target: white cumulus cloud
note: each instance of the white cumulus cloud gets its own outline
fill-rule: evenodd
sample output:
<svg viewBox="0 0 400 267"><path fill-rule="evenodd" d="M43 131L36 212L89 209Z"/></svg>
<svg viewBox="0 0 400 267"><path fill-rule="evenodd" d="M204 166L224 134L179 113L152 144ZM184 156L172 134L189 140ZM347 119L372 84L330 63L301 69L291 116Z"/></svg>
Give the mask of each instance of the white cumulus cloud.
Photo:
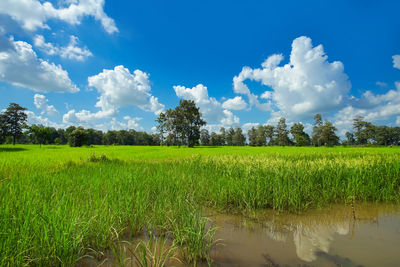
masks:
<svg viewBox="0 0 400 267"><path fill-rule="evenodd" d="M54 106L52 105L48 105L48 100L45 95L35 94L34 97L34 105L35 105L37 109L41 110L41 114L46 114L50 116L54 116L58 114L58 112Z"/></svg>
<svg viewBox="0 0 400 267"><path fill-rule="evenodd" d="M346 97L351 87L350 81L345 73L343 64L339 61L329 62L322 45L313 47L310 38L303 36L294 40L292 44L292 49L289 63L279 66L283 59L283 55L277 54L268 57L262 65L262 68L256 68L244 67L240 73L233 78L234 90L237 93L247 95L254 100L249 99L250 103L257 103L257 96L252 94L244 81L248 80L257 81L273 89L270 93L265 93L260 97L266 99L271 98L275 107L289 117L300 118L306 118L317 112L323 113L331 111L341 107L345 104Z"/></svg>
<svg viewBox="0 0 400 267"><path fill-rule="evenodd" d="M173 87L177 96L184 99L189 100L193 100L200 109L200 111L205 119L210 123L220 121L223 115L221 103L214 98L209 96L207 87L201 84L199 84L192 88L187 88L183 86L175 86Z"/></svg>
<svg viewBox="0 0 400 267"><path fill-rule="evenodd" d="M164 109L164 105L159 103L157 98L156 98L150 94L151 88L148 74L139 70L135 70L132 74L128 69L121 65L116 67L112 70L106 70L94 76L89 77L88 80L89 86L96 88L100 95L99 100L95 105L103 110L102 111L109 113L116 113L119 108L125 106L136 106L144 110L153 112L157 115Z"/></svg>
<svg viewBox="0 0 400 267"><path fill-rule="evenodd" d="M395 123L400 126L400 120L398 119L400 116L400 81L395 83L396 88L388 91L383 94L375 94L370 91L365 92L360 99L355 99L352 104L345 107L336 113L333 119L335 126L338 128L340 135L344 136L346 131L352 131L353 118L356 116L360 116L364 117L364 120L375 123L384 122L396 118Z"/></svg>
<svg viewBox="0 0 400 267"><path fill-rule="evenodd" d="M53 19L57 19L73 25L79 25L84 17L90 16L101 22L102 25L106 32L110 33L118 32L118 29L115 24L114 20L107 16L104 10L105 0L90 0L68 1L66 6L54 7L53 4L47 1L31 0L0 0L0 13L9 15L13 19L22 25L22 27L28 30L33 31L39 28L44 28L49 29L49 27L46 23L47 20Z"/></svg>
<svg viewBox="0 0 400 267"><path fill-rule="evenodd" d="M8 40L5 38L0 36L7 46L0 47L0 80L21 87L27 88L35 91L46 92L52 91L59 92L69 92L74 93L80 91L77 87L70 79L67 71L64 70L60 65L56 65L45 60L38 58L31 45L22 41L14 41L12 38Z"/></svg>
<svg viewBox="0 0 400 267"><path fill-rule="evenodd" d="M111 129L114 130L126 130L133 129L137 131L144 131L144 129L138 122L143 119L138 117L133 118L129 116L124 116L124 118L122 118L126 121L124 122L117 121L115 118L112 119L111 124Z"/></svg>
<svg viewBox="0 0 400 267"><path fill-rule="evenodd" d="M30 125L36 124L37 125L42 125L48 127L60 128L64 128L65 125L61 124L59 124L39 115L37 115L33 112L29 110L24 112L27 114L27 124Z"/></svg>
<svg viewBox="0 0 400 267"><path fill-rule="evenodd" d="M63 123L70 125L81 125L87 127L106 129L105 127L109 127L112 129L125 129L130 128L142 130L137 122L139 119L125 116L126 123L115 120L118 114L119 108L127 106L136 106L143 110L153 112L156 116L164 110L165 106L159 102L157 98L151 95L151 88L148 74L139 70L135 70L132 74L128 69L123 66L117 66L111 70L103 70L103 72L88 78L88 82L89 86L96 88L99 94L98 101L95 106L101 109L96 112L86 110L76 111L74 108L63 115ZM104 124L98 124L108 118L111 118L111 121Z"/></svg>
<svg viewBox="0 0 400 267"><path fill-rule="evenodd" d="M243 100L241 96L237 96L231 99L226 100L222 105L222 106L224 109L233 110L243 110L247 108L247 103Z"/></svg>
<svg viewBox="0 0 400 267"><path fill-rule="evenodd" d="M49 55L58 55L62 58L73 60L82 61L93 55L86 46L82 48L77 45L79 40L76 36L70 35L70 41L68 45L64 47L60 47L51 43L47 43L42 35L36 35L34 38L34 45L39 48L44 52Z"/></svg>

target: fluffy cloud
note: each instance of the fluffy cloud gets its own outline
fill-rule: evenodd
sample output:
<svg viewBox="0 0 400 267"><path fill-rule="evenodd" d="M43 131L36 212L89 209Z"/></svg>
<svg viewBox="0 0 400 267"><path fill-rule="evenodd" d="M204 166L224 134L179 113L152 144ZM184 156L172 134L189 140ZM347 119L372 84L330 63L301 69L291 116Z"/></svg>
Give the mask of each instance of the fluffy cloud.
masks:
<svg viewBox="0 0 400 267"><path fill-rule="evenodd" d="M384 94L377 95L367 90L360 99L355 99L351 105L347 106L336 113L333 119L335 125L338 129L341 136L344 136L346 131L351 131L352 129L353 118L356 116L363 116L365 120L375 123L383 122L397 117L396 124L400 125L400 82L395 82L396 89L390 90Z"/></svg>
<svg viewBox="0 0 400 267"><path fill-rule="evenodd" d="M239 117L235 116L231 111L227 110L223 110L223 112L225 116L221 121L222 126L228 126L233 127L231 126L236 126L238 125L240 121Z"/></svg>
<svg viewBox="0 0 400 267"><path fill-rule="evenodd" d="M143 119L137 117L133 118L129 116L124 116L124 121L118 121L115 117L109 118L109 114L107 114L101 111L93 113L87 110L84 110L77 112L75 110L71 110L63 115L63 124L65 127L69 125L75 125L82 126L86 128L92 128L101 130L105 131L110 130L134 129L138 131L144 131L144 129L138 122Z"/></svg>
<svg viewBox="0 0 400 267"><path fill-rule="evenodd" d="M41 35L36 35L34 38L34 45L39 48L47 54L50 55L58 55L62 57L62 58L80 61L84 61L88 57L92 56L92 54L87 47L82 48L77 46L78 42L78 38L72 35L70 37L70 41L68 45L64 47L60 47L55 45L51 43L46 43L44 37Z"/></svg>
<svg viewBox="0 0 400 267"><path fill-rule="evenodd" d="M143 127L139 125L138 121L142 120L142 118L138 118L138 117L133 118L129 116L125 116L124 119L127 122L120 122L113 118L111 122L111 129L114 130L123 130L133 129L137 131L144 131L144 129Z"/></svg>
<svg viewBox="0 0 400 267"><path fill-rule="evenodd" d="M224 109L223 105L213 97L209 97L207 87L201 84L200 84L192 88L187 88L183 86L175 86L173 87L177 96L181 98L189 100L193 100L200 109L200 111L207 123L220 123L220 126L231 126L239 123L239 118L232 113L231 111Z"/></svg>
<svg viewBox="0 0 400 267"><path fill-rule="evenodd" d="M89 86L96 88L100 95L96 104L101 110L94 112L87 110L77 111L73 109L63 115L63 123L70 125L81 125L87 127L102 129L109 129L107 127L111 127L111 129L123 129L130 128L142 130L137 122L139 119L126 116L124 118L127 122L118 122L115 118L118 114L119 108L126 106L136 106L146 111L152 112L157 115L161 113L165 107L163 104L159 103L158 99L150 94L151 88L148 74L136 69L132 74L128 69L123 66L117 66L112 70L105 70L97 75L88 78ZM112 119L110 123L103 124L99 124L99 121L103 121L108 118Z"/></svg>
<svg viewBox="0 0 400 267"><path fill-rule="evenodd" d="M112 70L105 70L97 75L89 77L88 80L89 86L96 88L100 95L99 100L95 106L101 108L103 112L110 113L117 113L118 108L131 105L136 106L144 110L153 112L157 115L164 109L164 105L159 103L157 98L156 98L150 94L151 88L148 74L139 70L135 70L132 74L128 69L123 66L117 66Z"/></svg>
<svg viewBox="0 0 400 267"><path fill-rule="evenodd" d="M38 58L31 45L22 41L15 41L12 39L7 39L0 36L1 42L3 43L0 48L0 80L18 86L30 89L36 91L46 92L50 91L63 92L70 92L72 93L80 91L77 87L70 79L67 71L63 70L61 66Z"/></svg>
<svg viewBox="0 0 400 267"><path fill-rule="evenodd" d="M160 103L159 104L158 98L153 96L150 96L149 106L148 106L147 110L152 112L156 115L159 115L164 109L165 107L166 106Z"/></svg>
<svg viewBox="0 0 400 267"><path fill-rule="evenodd" d="M0 13L9 15L13 19L22 25L23 28L33 31L39 28L44 28L49 29L49 26L44 23L50 19L56 19L61 20L73 25L79 25L84 17L91 16L100 21L104 29L110 34L118 31L114 21L105 14L104 9L105 0L75 0L66 2L67 6L61 6L58 8L54 7L52 3L35 0L2 0L0 3Z"/></svg>
<svg viewBox="0 0 400 267"><path fill-rule="evenodd" d="M395 55L392 57L393 61L393 67L399 69L400 69L400 55Z"/></svg>
<svg viewBox="0 0 400 267"><path fill-rule="evenodd" d="M27 114L27 121L28 125L33 125L33 124L46 126L49 127L60 128L64 128L65 125L56 123L52 121L47 118L40 116L37 115L33 112L28 110L24 112Z"/></svg>
<svg viewBox="0 0 400 267"><path fill-rule="evenodd" d="M243 100L241 96L236 96L235 98L226 100L222 105L222 106L224 109L233 110L243 110L247 108L247 103Z"/></svg>
<svg viewBox="0 0 400 267"><path fill-rule="evenodd" d="M41 114L46 114L50 116L54 116L58 114L58 112L54 106L52 105L48 105L48 100L44 95L36 94L34 96L34 104L40 111L41 109Z"/></svg>
<svg viewBox="0 0 400 267"><path fill-rule="evenodd" d="M328 112L341 107L345 104L346 97L351 87L350 83L347 76L344 72L344 66L340 61L329 62L321 44L313 48L311 39L303 36L298 38L293 41L291 54L289 63L279 66L283 59L281 54L272 55L265 60L262 64L262 68L251 69L250 67L244 67L240 73L233 78L234 91L239 94L249 95L250 104L257 104L258 98L250 92L250 90L244 82L246 80L258 81L267 86L271 87L273 91L263 94L262 98L267 99L271 98L275 107L288 117L297 118L306 118L317 112L323 113Z"/></svg>
<svg viewBox="0 0 400 267"><path fill-rule="evenodd" d="M94 113L88 110L74 111L76 110L72 109L67 112L67 113L63 115L63 123L67 124L68 125L79 125L87 127L94 127L97 123L97 121L102 119L109 118L110 118L115 115L113 111L111 112L106 112L102 111L94 112Z"/></svg>
<svg viewBox="0 0 400 267"><path fill-rule="evenodd" d="M187 88L183 86L175 86L173 87L177 96L181 98L189 100L193 100L200 109L200 111L206 120L211 123L221 120L223 115L221 103L214 98L209 96L207 87L201 84L200 84L192 88Z"/></svg>

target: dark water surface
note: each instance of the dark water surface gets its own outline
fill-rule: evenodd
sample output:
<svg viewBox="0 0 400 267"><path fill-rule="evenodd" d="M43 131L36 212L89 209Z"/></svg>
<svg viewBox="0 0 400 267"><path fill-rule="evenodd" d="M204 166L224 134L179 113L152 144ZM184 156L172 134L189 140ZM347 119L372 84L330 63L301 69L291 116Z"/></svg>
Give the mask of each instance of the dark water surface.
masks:
<svg viewBox="0 0 400 267"><path fill-rule="evenodd" d="M223 214L207 211L207 215L218 229L214 238L221 240L211 251L212 266L396 266L400 266L400 206L392 205L365 204L353 206L336 205L322 210L314 210L298 215L277 213L272 211L261 211L248 216ZM103 262L101 266L116 266L111 256ZM87 262L86 266L95 266L101 263ZM200 262L196 266L207 266L206 262ZM136 266L130 262L126 266Z"/></svg>

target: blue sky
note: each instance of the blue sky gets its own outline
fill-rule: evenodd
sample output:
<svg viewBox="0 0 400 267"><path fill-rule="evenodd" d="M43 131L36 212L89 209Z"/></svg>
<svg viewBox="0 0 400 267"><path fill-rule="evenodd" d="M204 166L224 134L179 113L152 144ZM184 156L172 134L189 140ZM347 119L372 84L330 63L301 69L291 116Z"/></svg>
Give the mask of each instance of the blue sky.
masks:
<svg viewBox="0 0 400 267"><path fill-rule="evenodd" d="M29 122L59 127L79 125L101 129L133 129L151 131L158 113L176 106L180 99L192 99L198 104L212 131L222 127L239 126L245 129L258 124L274 124L282 116L286 117L289 125L300 120L310 131L313 114L322 113L324 117L334 122L340 135L350 129L353 116L360 115L377 124L400 125L400 82L400 40L399 1L158 1L62 0L49 2L36 0L2 0L0 6L0 108L4 108L12 101L28 108Z"/></svg>

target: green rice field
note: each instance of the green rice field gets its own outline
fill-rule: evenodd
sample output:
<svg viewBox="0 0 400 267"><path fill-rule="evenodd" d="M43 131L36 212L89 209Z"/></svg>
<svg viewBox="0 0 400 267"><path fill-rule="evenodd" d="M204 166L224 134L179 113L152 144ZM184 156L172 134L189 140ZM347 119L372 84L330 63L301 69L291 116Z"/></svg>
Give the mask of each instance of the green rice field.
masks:
<svg viewBox="0 0 400 267"><path fill-rule="evenodd" d="M210 209L227 213L250 213L270 208L279 212L298 213L335 204L346 204L378 202L400 204L400 148L314 147L200 147L193 148L159 147L104 146L73 148L67 146L1 145L0 150L0 266L72 266L77 264L86 256L101 258L105 251L114 250L116 242L149 233L167 237L172 242L182 262L190 264L200 261L209 261L209 251L216 241L214 237L215 229L204 211Z"/></svg>

